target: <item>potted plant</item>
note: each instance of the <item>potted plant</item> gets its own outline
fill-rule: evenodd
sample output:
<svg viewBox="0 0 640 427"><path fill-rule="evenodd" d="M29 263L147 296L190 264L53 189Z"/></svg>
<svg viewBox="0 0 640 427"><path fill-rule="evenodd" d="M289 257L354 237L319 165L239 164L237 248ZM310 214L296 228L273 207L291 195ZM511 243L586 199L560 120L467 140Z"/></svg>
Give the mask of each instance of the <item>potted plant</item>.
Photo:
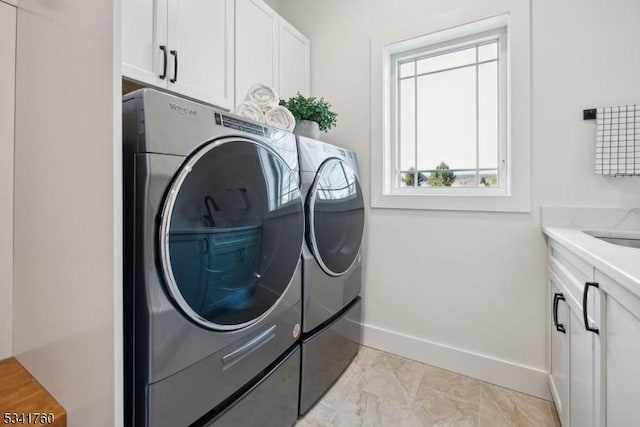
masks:
<svg viewBox="0 0 640 427"><path fill-rule="evenodd" d="M318 140L320 131L327 131L336 125L337 114L331 110L331 105L323 98L305 97L299 93L296 96L289 99L280 101L280 105L284 106L292 113L296 120L295 134L309 137Z"/></svg>

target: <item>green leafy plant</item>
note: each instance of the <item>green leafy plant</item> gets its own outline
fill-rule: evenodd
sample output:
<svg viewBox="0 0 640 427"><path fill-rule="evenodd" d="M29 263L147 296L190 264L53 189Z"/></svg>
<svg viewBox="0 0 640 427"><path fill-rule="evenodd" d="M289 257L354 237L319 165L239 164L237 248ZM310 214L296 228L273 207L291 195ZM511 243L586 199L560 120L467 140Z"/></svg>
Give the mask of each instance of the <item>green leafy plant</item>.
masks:
<svg viewBox="0 0 640 427"><path fill-rule="evenodd" d="M490 176L484 177L482 177L480 181L480 185L489 186L496 186L498 182L497 177L495 174Z"/></svg>
<svg viewBox="0 0 640 427"><path fill-rule="evenodd" d="M401 179L404 184L411 187L415 185L416 169L413 167L403 174ZM426 176L422 173L417 173L418 179L418 186L422 185L426 180Z"/></svg>
<svg viewBox="0 0 640 427"><path fill-rule="evenodd" d="M433 187L451 186L456 179L456 175L452 172L447 164L442 162L436 167L436 171L432 172L429 176L427 180L427 184Z"/></svg>
<svg viewBox="0 0 640 427"><path fill-rule="evenodd" d="M337 114L331 110L332 106L323 98L305 97L299 93L295 96L287 100L281 100L280 104L288 109L293 115L296 121L305 120L309 120L317 122L321 131L327 131L336 125L337 118Z"/></svg>

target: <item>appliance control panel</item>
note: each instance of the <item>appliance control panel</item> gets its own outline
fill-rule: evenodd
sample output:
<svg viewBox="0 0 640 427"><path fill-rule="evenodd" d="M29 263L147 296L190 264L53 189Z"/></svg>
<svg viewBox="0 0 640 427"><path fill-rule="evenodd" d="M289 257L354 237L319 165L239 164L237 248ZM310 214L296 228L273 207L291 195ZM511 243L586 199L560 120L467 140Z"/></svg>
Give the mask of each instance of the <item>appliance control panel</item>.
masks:
<svg viewBox="0 0 640 427"><path fill-rule="evenodd" d="M269 137L269 130L267 127L240 119L239 118L226 115L219 113L215 113L215 123L221 126L246 132L265 137Z"/></svg>

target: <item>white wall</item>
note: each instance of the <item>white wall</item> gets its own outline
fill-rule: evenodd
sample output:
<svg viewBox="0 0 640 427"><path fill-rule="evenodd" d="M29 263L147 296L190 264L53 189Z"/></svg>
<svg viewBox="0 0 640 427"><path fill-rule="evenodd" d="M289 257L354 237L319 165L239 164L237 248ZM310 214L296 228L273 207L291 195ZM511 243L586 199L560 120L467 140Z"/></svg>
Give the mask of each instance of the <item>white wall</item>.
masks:
<svg viewBox="0 0 640 427"><path fill-rule="evenodd" d="M16 12L15 7L0 2L0 360L12 355L13 301L13 181L14 143L14 102L15 80L15 54Z"/></svg>
<svg viewBox="0 0 640 427"><path fill-rule="evenodd" d="M563 0L534 0L532 7L532 213L512 214L369 209L365 245L364 303L365 343L534 394L548 396L545 374L547 367L547 294L545 280L545 243L540 231L540 206L544 205L640 206L640 178L597 178L593 173L594 123L581 121L583 108L640 101L640 50L631 48L639 37L640 2L632 0ZM282 0L282 15L311 39L312 95L327 97L339 114L337 127L325 139L357 151L367 199L370 193L370 167L371 85L382 85L381 81L371 81L370 39L378 38L392 27L413 26L435 15L449 20L477 0L428 1L414 0L385 1L381 0Z"/></svg>
<svg viewBox="0 0 640 427"><path fill-rule="evenodd" d="M113 426L121 415L121 287L119 238L121 234L120 189L120 114L119 0L86 1L82 0L19 0L18 5L16 108L14 350L19 360L68 411L68 426Z"/></svg>

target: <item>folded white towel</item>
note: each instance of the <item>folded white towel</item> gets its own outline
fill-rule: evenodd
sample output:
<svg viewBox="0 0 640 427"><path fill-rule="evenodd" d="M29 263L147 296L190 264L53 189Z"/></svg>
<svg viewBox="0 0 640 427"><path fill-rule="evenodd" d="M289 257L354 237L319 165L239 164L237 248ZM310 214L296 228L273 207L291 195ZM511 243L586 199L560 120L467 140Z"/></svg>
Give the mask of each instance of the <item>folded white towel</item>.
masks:
<svg viewBox="0 0 640 427"><path fill-rule="evenodd" d="M246 96L245 101L251 102L260 108L264 112L269 109L278 106L280 101L278 96L274 89L269 86L260 84L254 84L250 89Z"/></svg>
<svg viewBox="0 0 640 427"><path fill-rule="evenodd" d="M265 123L270 126L289 131L291 131L294 129L296 122L294 117L290 111L286 108L282 106L277 106L272 108L265 112Z"/></svg>
<svg viewBox="0 0 640 427"><path fill-rule="evenodd" d="M247 118L261 123L265 123L265 115L258 106L251 102L246 101L239 104L233 112L235 114L241 117Z"/></svg>

